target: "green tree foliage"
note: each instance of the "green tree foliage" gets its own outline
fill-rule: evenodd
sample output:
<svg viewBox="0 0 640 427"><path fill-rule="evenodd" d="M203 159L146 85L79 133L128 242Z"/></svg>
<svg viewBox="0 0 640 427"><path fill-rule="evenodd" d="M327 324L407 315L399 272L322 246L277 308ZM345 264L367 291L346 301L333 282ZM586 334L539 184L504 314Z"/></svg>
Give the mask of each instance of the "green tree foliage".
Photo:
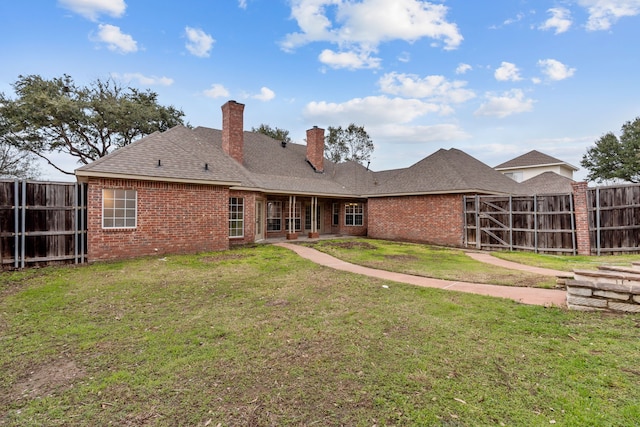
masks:
<svg viewBox="0 0 640 427"><path fill-rule="evenodd" d="M336 127L329 127L325 139L325 156L330 160L336 163L347 161L354 161L363 164L370 161L371 155L374 149L374 145L371 139L365 130L363 126L357 126L353 123L344 129L340 126Z"/></svg>
<svg viewBox="0 0 640 427"><path fill-rule="evenodd" d="M620 138L610 132L601 137L587 152L583 157L581 164L588 171L587 180L601 182L621 180L636 183L640 182L640 116L633 121L629 121L623 124Z"/></svg>
<svg viewBox="0 0 640 427"><path fill-rule="evenodd" d="M272 128L267 124L262 124L257 128L252 127L252 132L260 133L268 136L279 141L289 143L292 141L289 135L289 131L284 129L276 128L278 127Z"/></svg>
<svg viewBox="0 0 640 427"><path fill-rule="evenodd" d="M87 86L78 86L69 75L48 80L37 75L21 76L13 85L16 96L15 100L0 93L0 115L9 125L7 140L19 150L29 152L43 159L59 171L68 174L74 173L64 170L53 163L47 154L61 152L77 157L80 164L87 164L106 155L115 149L127 145L136 140L157 131L161 132L183 123L184 112L171 106L167 107L158 104L158 95L150 90L143 91L133 88L126 88L111 79L94 81Z"/></svg>

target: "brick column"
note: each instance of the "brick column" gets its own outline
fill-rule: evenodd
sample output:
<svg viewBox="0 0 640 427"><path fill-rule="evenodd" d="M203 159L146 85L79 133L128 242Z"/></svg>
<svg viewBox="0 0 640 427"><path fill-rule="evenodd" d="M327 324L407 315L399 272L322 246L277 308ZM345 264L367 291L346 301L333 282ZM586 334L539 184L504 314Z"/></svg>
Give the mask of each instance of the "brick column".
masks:
<svg viewBox="0 0 640 427"><path fill-rule="evenodd" d="M587 182L576 182L572 184L574 204L576 233L577 251L579 255L591 255L591 246L589 230L589 224L587 198L587 191L588 187Z"/></svg>

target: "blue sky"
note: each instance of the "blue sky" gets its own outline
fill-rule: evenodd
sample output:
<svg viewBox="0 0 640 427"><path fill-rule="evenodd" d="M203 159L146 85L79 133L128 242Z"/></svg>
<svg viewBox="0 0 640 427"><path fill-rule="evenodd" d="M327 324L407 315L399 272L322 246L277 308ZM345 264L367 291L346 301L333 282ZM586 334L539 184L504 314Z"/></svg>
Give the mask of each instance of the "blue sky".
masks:
<svg viewBox="0 0 640 427"><path fill-rule="evenodd" d="M289 130L293 141L304 144L305 130L315 125L323 127L353 124L364 126L376 146L370 169L379 170L407 167L439 149L457 147L492 167L535 148L578 167L585 150L607 131L618 133L623 123L640 115L640 48L640 0L463 0L430 1L408 0L213 0L209 1L93 0L3 0L0 4L0 46L3 58L0 70L0 91L13 95L12 85L20 75L38 74L48 79L69 73L79 85L111 77L128 86L151 89L159 94L159 102L181 108L191 125L221 128L221 105L231 98L245 104L245 130L264 124ZM54 171L43 169L46 179L60 179ZM73 169L74 159L57 158ZM587 173L580 170L575 176L582 180Z"/></svg>

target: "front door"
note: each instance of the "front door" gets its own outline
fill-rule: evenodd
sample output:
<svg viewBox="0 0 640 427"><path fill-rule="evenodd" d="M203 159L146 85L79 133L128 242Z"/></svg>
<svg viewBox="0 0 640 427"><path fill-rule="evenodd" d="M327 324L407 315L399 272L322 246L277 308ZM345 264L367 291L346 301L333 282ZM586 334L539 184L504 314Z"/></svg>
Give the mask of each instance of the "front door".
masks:
<svg viewBox="0 0 640 427"><path fill-rule="evenodd" d="M255 241L259 241L264 239L264 202L261 200L257 200L255 208L255 219L256 223L255 226Z"/></svg>

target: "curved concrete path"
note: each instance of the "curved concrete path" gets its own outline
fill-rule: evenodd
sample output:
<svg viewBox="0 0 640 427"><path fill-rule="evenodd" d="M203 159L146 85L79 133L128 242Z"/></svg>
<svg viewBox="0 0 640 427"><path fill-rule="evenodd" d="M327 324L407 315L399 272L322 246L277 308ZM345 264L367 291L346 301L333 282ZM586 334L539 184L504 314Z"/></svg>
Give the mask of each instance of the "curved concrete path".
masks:
<svg viewBox="0 0 640 427"><path fill-rule="evenodd" d="M292 250L300 256L321 265L335 269L387 280L419 286L464 292L477 294L511 299L525 304L547 306L555 306L562 307L566 306L566 295L564 291L557 290L521 287L516 287L443 280L381 270L360 266L346 262L311 248L295 244L285 243L276 243L275 245Z"/></svg>

